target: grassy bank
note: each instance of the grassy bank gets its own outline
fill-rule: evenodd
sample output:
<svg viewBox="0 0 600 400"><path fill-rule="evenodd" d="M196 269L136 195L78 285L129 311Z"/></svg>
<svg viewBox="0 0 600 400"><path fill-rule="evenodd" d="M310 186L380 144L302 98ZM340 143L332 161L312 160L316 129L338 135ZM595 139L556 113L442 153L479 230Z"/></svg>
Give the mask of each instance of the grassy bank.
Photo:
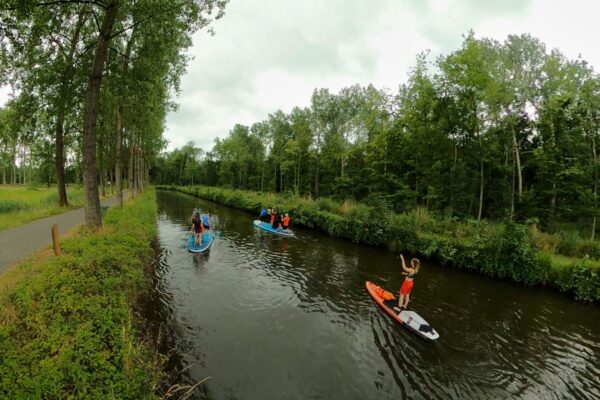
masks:
<svg viewBox="0 0 600 400"><path fill-rule="evenodd" d="M405 214L400 214L358 203L348 202L341 203L325 198L315 200L288 195L279 195L201 186L187 187L163 186L159 188L179 191L258 214L261 206L277 206L289 211L295 224L322 231L333 236L371 245L387 247L391 250L409 251L434 260L442 264L475 271L485 275L517 282L530 286L539 285L550 286L572 295L579 300L594 301L600 300L600 262L590 257L575 257L558 254L560 237L556 237L539 232L534 226L526 226L510 222L504 224L485 222L459 221L452 218L438 218L421 209ZM595 250L596 244L586 245Z"/></svg>
<svg viewBox="0 0 600 400"><path fill-rule="evenodd" d="M154 191L149 190L121 209L111 209L106 216L103 232L95 234L78 231L62 243L64 254L56 258L46 249L0 276L0 398L108 398L131 399L152 398L160 373L149 347L140 341L131 310L145 283L144 267L152 255L151 241L156 235L156 204Z"/></svg>
<svg viewBox="0 0 600 400"><path fill-rule="evenodd" d="M64 212L66 208L58 206L58 195L56 187L17 186L9 185L0 185L0 230L6 229L44 217ZM67 190L68 197L71 207L79 207L83 206L84 199L83 190L79 188L72 187Z"/></svg>

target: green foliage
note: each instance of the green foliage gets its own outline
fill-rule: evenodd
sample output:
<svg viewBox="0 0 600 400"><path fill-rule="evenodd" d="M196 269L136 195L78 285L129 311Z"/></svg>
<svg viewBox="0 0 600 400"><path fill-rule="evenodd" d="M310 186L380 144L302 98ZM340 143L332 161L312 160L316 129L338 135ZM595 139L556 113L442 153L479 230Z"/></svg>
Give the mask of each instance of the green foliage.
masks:
<svg viewBox="0 0 600 400"><path fill-rule="evenodd" d="M371 245L385 247L395 251L409 251L437 261L443 264L474 271L496 278L517 282L527 286L540 285L554 286L565 292L573 293L578 299L589 301L600 300L598 285L600 285L599 263L575 258L566 259L547 251L536 253L536 245L539 241L540 231L509 220L501 224L472 221L459 221L453 217L439 218L421 208L405 213L396 213L385 207L374 207L354 202L340 203L328 198L311 199L288 195L280 195L202 186L187 187L177 186L162 186L158 188L180 191L257 214L261 207L278 207L287 210L293 219L291 223L322 231L333 236ZM600 246L578 240L578 252L584 248L591 254L598 254Z"/></svg>
<svg viewBox="0 0 600 400"><path fill-rule="evenodd" d="M82 234L63 243L63 257L29 261L4 275L0 281L11 281L11 274L23 274L10 289L0 293L0 354L0 394L13 398L122 398L137 399L154 397L153 391L159 376L149 351L137 338L139 332L131 315L131 307L137 295L144 287L143 267L152 253L150 242L156 233L155 223L156 207L154 194L151 190L121 209L111 209L106 218L107 225L104 232L97 234Z"/></svg>
<svg viewBox="0 0 600 400"><path fill-rule="evenodd" d="M587 301L598 301L600 298L600 266L596 263L586 260L576 260L567 265L561 265L555 262L549 256L539 256L538 259L542 258L542 263L550 267L549 272L553 285L557 287L562 291L574 294L577 299Z"/></svg>

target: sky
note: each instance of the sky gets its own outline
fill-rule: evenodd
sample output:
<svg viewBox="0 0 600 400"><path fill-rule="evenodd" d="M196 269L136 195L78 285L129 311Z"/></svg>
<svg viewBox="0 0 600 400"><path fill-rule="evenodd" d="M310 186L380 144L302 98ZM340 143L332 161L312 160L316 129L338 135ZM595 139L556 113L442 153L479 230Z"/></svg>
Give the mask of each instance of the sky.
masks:
<svg viewBox="0 0 600 400"><path fill-rule="evenodd" d="M181 94L173 100L180 105L178 110L167 115L165 136L170 150L191 141L205 150L211 150L215 137L225 137L236 123L249 125L262 120L279 109L288 112L295 106L308 106L314 88L326 87L335 92L346 86L371 84L394 91L405 81L418 53L429 50L433 57L451 52L459 47L465 34L472 29L478 37L489 37L502 41L510 34L529 33L543 41L548 49L557 48L571 59L580 55L599 71L600 67L600 24L596 21L600 11L600 2L596 0L350 0L230 0L223 18L213 23L214 37L203 31L196 33L189 53L193 58L181 83ZM10 94L8 88L0 88L0 104L4 103Z"/></svg>

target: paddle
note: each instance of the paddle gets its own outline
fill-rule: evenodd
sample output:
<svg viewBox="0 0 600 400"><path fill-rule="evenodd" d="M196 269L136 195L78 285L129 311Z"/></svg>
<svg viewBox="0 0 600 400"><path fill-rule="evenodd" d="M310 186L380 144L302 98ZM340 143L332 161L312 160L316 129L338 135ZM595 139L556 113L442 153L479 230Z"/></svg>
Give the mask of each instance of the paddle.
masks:
<svg viewBox="0 0 600 400"><path fill-rule="evenodd" d="M185 242L186 243L181 245L178 247L183 249L188 247L188 243L189 237L191 233L192 232L187 232L183 238L183 239Z"/></svg>

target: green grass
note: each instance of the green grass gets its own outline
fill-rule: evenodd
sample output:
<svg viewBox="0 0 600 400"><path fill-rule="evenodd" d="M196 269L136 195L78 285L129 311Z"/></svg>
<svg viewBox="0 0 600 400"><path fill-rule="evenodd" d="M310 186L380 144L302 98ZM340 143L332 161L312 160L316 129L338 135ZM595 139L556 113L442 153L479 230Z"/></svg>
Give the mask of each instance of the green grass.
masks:
<svg viewBox="0 0 600 400"><path fill-rule="evenodd" d="M437 261L441 264L474 271L493 277L518 282L525 285L547 285L572 294L579 299L589 301L600 301L600 242L585 240L573 233L548 234L540 231L536 226L526 226L511 222L461 220L450 217L437 216L420 207L407 213L398 214L384 208L348 201L343 203L327 198L312 199L290 195L234 190L224 188L196 186L192 187L160 186L160 188L180 191L258 214L261 207L277 207L289 212L293 223L322 231L333 236L390 249L413 252Z"/></svg>
<svg viewBox="0 0 600 400"><path fill-rule="evenodd" d="M61 213L68 209L58 206L58 195L56 187L41 187L0 185L0 231L13 227L41 218L52 215ZM70 208L74 208L83 206L84 198L82 188L70 187L67 191Z"/></svg>
<svg viewBox="0 0 600 400"><path fill-rule="evenodd" d="M63 256L55 257L46 249L0 276L0 397L36 399L49 398L134 399L155 398L155 391L160 377L159 359L144 342L139 341L140 333L131 309L145 286L144 267L153 253L151 241L156 235L156 205L154 190L149 190L121 209L111 209L105 217L103 230L98 233L87 233L83 228L62 242Z"/></svg>

